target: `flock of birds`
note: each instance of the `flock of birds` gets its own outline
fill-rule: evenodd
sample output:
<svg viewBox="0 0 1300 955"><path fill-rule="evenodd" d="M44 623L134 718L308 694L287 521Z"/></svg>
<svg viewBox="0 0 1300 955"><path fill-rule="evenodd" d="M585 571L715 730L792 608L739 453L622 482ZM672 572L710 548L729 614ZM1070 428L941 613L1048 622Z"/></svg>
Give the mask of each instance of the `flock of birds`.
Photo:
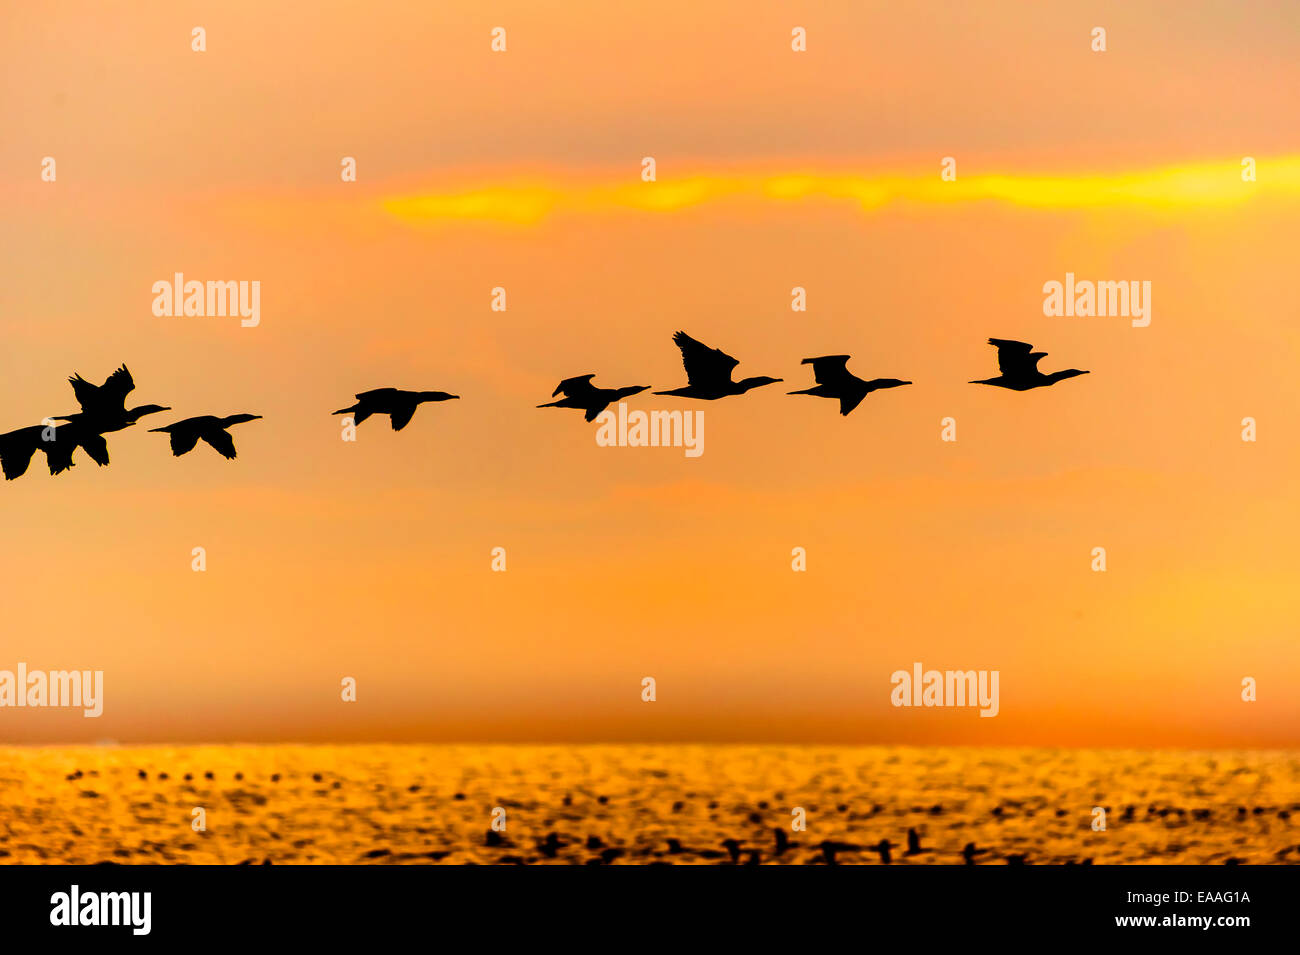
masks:
<svg viewBox="0 0 1300 955"><path fill-rule="evenodd" d="M24 475L37 449L45 453L50 472L54 476L74 466L73 455L78 447L100 466L109 464L109 454L104 435L133 426L144 416L172 409L155 403L126 408L125 399L136 386L129 371L124 365L111 374L102 385L94 385L75 373L69 380L81 411L51 418L61 425L34 425L0 435L0 468L8 481ZM151 431L168 433L174 456L186 454L202 439L229 460L236 456L233 440L226 429L233 425L257 419L259 415L237 414L225 417L205 416L191 417Z"/></svg>
<svg viewBox="0 0 1300 955"><path fill-rule="evenodd" d="M672 337L681 353L688 380L687 386L652 394L710 400L741 395L755 388L784 380L760 375L734 381L731 374L740 361L720 350L708 346L679 330ZM804 359L802 363L812 365L815 387L787 393L839 400L841 415L847 416L873 391L909 385L913 382L893 378L861 379L847 370L848 355L833 355ZM997 348L1000 374L996 377L969 382L1020 391L1049 386L1065 379L1089 373L1078 368L1044 373L1036 367L1046 352L1035 352L1031 344L1014 340L991 338L987 342ZM564 395L561 400L537 406L584 410L586 421L592 421L612 403L647 390L651 386L633 386L613 389L596 387L591 384L593 374L562 380L551 396Z"/></svg>
<svg viewBox="0 0 1300 955"><path fill-rule="evenodd" d="M747 846L732 837L719 843L721 850L685 847L678 838L666 838L667 851L657 855L684 856L704 860L729 860L731 864L762 865L763 850ZM870 851L878 853L881 864L892 864L891 850L902 847L884 838L874 844L857 844L825 839L810 846L820 851L822 860L826 865L837 865L841 854ZM590 836L585 845L585 849L598 853L587 865L609 864L627 854L625 849L605 846L598 837ZM914 828L909 828L903 857L908 858L934 853L934 849L922 847L919 832ZM553 858L567 845L556 832L550 832L545 840L537 842L537 849L544 857ZM803 844L791 839L784 829L776 828L773 856L778 859ZM966 865L977 865L980 856L991 853L989 848L978 848L974 842L968 842L961 853ZM505 843L501 834L488 830L486 843L490 847L501 847ZM1027 854L1008 854L1003 858L1011 865L1026 864ZM517 857L506 857L500 862L524 862ZM1081 864L1092 865L1089 857Z"/></svg>
<svg viewBox="0 0 1300 955"><path fill-rule="evenodd" d="M101 467L110 463L105 435L134 425L144 416L172 409L152 403L126 408L126 398L136 385L124 364L97 387L76 374L69 379L81 411L51 419L63 424L29 426L0 435L0 468L8 481L24 474L37 450L44 451L52 476L74 467L73 454L79 447ZM732 380L737 359L678 330L672 339L680 350L688 381L685 386L652 394L709 400L735 396L784 379L761 376ZM841 415L848 415L873 391L913 384L893 377L865 380L847 371L848 354L803 359L812 366L816 386L788 393L839 400ZM1044 374L1036 366L1047 353L1034 351L1030 343L990 337L989 343L998 349L999 376L970 382L1020 391L1047 386L1089 372L1071 368ZM460 396L438 391L410 391L393 388L382 388L355 394L355 404L332 413L351 416L357 426L372 415L388 415L394 432L404 429L421 403L451 400ZM169 434L173 456L185 455L202 439L228 460L237 456L229 427L261 418L250 413L221 417L206 415L188 418L150 431ZM563 379L551 395L562 399L537 406L582 410L589 423L613 403L647 390L652 386L605 388L593 386L594 373Z"/></svg>

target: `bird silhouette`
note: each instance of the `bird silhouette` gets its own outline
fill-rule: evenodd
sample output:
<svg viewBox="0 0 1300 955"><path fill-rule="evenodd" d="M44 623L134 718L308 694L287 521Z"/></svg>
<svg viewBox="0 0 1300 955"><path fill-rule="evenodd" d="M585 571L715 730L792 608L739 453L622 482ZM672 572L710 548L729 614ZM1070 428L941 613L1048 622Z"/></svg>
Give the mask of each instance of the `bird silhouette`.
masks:
<svg viewBox="0 0 1300 955"><path fill-rule="evenodd" d="M557 832L552 831L548 833L545 840L537 842L538 851L547 858L555 858L559 850L567 845L560 837Z"/></svg>
<svg viewBox="0 0 1300 955"><path fill-rule="evenodd" d="M333 414L352 414L357 426L373 414L389 414L393 431L399 431L408 424L420 403L456 399L460 396L438 391L408 391L392 388L382 388L355 394L357 401L353 406L333 412Z"/></svg>
<svg viewBox="0 0 1300 955"><path fill-rule="evenodd" d="M920 836L915 828L909 828L907 836L908 842L908 846L904 853L905 856L913 856L934 851L932 849L922 848L920 842Z"/></svg>
<svg viewBox="0 0 1300 955"><path fill-rule="evenodd" d="M976 864L976 856L987 853L991 850L984 848L977 848L974 842L968 842L964 848L962 854L967 865L972 865Z"/></svg>
<svg viewBox="0 0 1300 955"><path fill-rule="evenodd" d="M656 392L652 394L694 398L704 400L715 400L723 397L743 394L754 388L782 381L778 378L764 377L752 377L736 382L731 379L732 370L739 364L738 360L715 348L711 348L692 338L683 331L677 331L672 338L682 353L682 361L688 377L688 385L674 390Z"/></svg>
<svg viewBox="0 0 1300 955"><path fill-rule="evenodd" d="M999 377L969 382L1022 391L1052 385L1059 381L1090 372L1077 369L1069 369L1045 374L1037 370L1037 363L1048 353L1044 352L1034 352L1032 344L1011 340L989 338L988 343L998 348Z"/></svg>
<svg viewBox="0 0 1300 955"><path fill-rule="evenodd" d="M836 855L842 852L859 851L865 848L876 848L872 846L863 846L829 840L824 840L815 847L820 849L827 865L837 865Z"/></svg>
<svg viewBox="0 0 1300 955"><path fill-rule="evenodd" d="M32 457L38 449L45 453L50 473L55 476L74 466L72 456L77 447L82 447L100 467L109 464L108 449L102 435L79 424L66 424L59 426L35 425L0 435L0 468L7 480L13 480L23 475L28 469Z"/></svg>
<svg viewBox="0 0 1300 955"><path fill-rule="evenodd" d="M738 863L742 850L742 846L740 842L731 838L725 840L721 843L726 849L730 856L733 863Z"/></svg>
<svg viewBox="0 0 1300 955"><path fill-rule="evenodd" d="M109 454L106 442L99 431L82 422L76 421L54 428L53 442L42 442L42 447L46 454L50 473L55 476L74 466L72 456L75 450L79 447L86 451L87 455L101 467L109 464Z"/></svg>
<svg viewBox="0 0 1300 955"><path fill-rule="evenodd" d="M102 434L123 429L133 425L143 416L172 409L154 404L139 405L129 409L125 407L125 398L136 387L127 366L122 365L109 376L101 386L94 385L76 373L68 379L82 411L70 415L54 416L53 420L76 423L88 433Z"/></svg>
<svg viewBox="0 0 1300 955"><path fill-rule="evenodd" d="M804 359L802 364L811 364L817 386L812 388L787 393L793 395L809 395L840 400L840 415L846 416L855 409L868 394L876 390L912 384L911 382L895 379L874 379L868 382L847 371L848 354Z"/></svg>
<svg viewBox="0 0 1300 955"><path fill-rule="evenodd" d="M95 385L75 373L68 379L81 410L72 414L53 416L54 420L68 423L54 431L52 441L41 441L52 474L61 473L74 465L72 455L79 446L101 467L109 463L108 449L101 435L131 427L143 416L169 410L166 406L148 404L125 408L125 398L136 387L127 366L122 365L108 376L102 385Z"/></svg>
<svg viewBox="0 0 1300 955"><path fill-rule="evenodd" d="M590 383L594 373L562 380L553 393L552 398L562 393L565 397L558 401L536 406L540 408L556 407L585 410L585 420L590 423L611 403L647 390L651 386L631 386L617 389L597 388Z"/></svg>
<svg viewBox="0 0 1300 955"><path fill-rule="evenodd" d="M198 440L202 439L224 457L232 461L237 455L231 435L225 430L235 424L261 419L261 415L237 414L225 417L207 416L190 417L167 426L149 430L169 434L171 448L174 456L184 455L194 448Z"/></svg>
<svg viewBox="0 0 1300 955"><path fill-rule="evenodd" d="M775 855L779 857L785 852L792 848L798 847L801 843L790 840L784 829L778 827L774 829L775 837Z"/></svg>
<svg viewBox="0 0 1300 955"><path fill-rule="evenodd" d="M882 863L887 865L891 863L890 849L895 846L886 839L882 839L875 845L866 847L878 851Z"/></svg>

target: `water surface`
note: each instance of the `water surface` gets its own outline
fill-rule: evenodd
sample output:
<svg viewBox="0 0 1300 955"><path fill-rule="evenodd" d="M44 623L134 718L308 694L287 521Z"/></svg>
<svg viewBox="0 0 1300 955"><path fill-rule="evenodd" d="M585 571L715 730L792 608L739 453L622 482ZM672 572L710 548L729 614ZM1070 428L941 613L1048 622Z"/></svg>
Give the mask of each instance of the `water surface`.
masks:
<svg viewBox="0 0 1300 955"><path fill-rule="evenodd" d="M838 864L881 864L880 840L891 842L890 864L963 864L962 847L975 842L979 864L1006 864L1008 855L1033 863L1300 863L1300 753L794 746L242 745L236 746L0 748L0 862L271 864L517 863L550 864L704 863L825 864L824 841L862 847L835 852ZM500 840L488 836L494 808L506 811ZM909 827L918 830L924 853L905 852ZM784 829L794 845L777 855L775 829ZM1106 831L1093 831L1094 806L1106 808ZM795 808L806 813L807 831L790 832ZM206 831L193 831L194 808L206 810Z"/></svg>

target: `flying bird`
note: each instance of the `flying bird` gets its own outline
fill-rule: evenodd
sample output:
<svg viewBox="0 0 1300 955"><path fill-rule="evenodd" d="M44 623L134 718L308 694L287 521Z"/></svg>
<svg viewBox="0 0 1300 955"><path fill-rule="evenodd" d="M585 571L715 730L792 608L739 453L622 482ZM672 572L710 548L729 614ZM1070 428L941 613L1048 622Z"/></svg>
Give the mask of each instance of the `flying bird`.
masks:
<svg viewBox="0 0 1300 955"><path fill-rule="evenodd" d="M383 388L355 394L357 401L352 407L338 410L332 414L352 414L357 425L373 414L389 414L393 431L399 431L409 423L419 404L426 402L436 402L460 398L459 396L439 391L408 391L392 388Z"/></svg>
<svg viewBox="0 0 1300 955"><path fill-rule="evenodd" d="M730 856L732 864L738 863L743 848L740 842L731 838L722 841L721 845L725 847Z"/></svg>
<svg viewBox="0 0 1300 955"><path fill-rule="evenodd" d="M854 852L877 847L873 846L865 846L829 840L824 840L814 847L821 849L826 865L837 865L837 854L844 852Z"/></svg>
<svg viewBox="0 0 1300 955"><path fill-rule="evenodd" d="M610 404L649 389L650 386L631 386L617 389L597 388L590 383L595 374L590 374L566 379L560 382L553 393L552 397L563 393L565 397L558 401L536 406L540 408L554 407L585 410L585 420L590 423Z"/></svg>
<svg viewBox="0 0 1300 955"><path fill-rule="evenodd" d="M74 466L72 456L75 450L79 447L86 451L87 455L101 467L109 465L109 454L106 442L98 428L92 428L85 423L75 422L54 428L54 441L43 443L50 472L54 476Z"/></svg>
<svg viewBox="0 0 1300 955"><path fill-rule="evenodd" d="M778 378L764 377L752 377L736 382L731 379L732 370L739 364L738 360L717 349L709 347L687 335L684 331L677 331L672 338L681 351L683 363L688 379L688 385L678 389L652 393L656 395L665 395L694 398L704 400L716 400L723 397L743 394L754 388L782 381Z"/></svg>
<svg viewBox="0 0 1300 955"><path fill-rule="evenodd" d="M912 382L895 379L874 379L868 382L847 371L848 354L804 359L802 364L812 364L816 387L787 393L794 395L809 395L840 400L840 415L848 416L871 391L913 384Z"/></svg>
<svg viewBox="0 0 1300 955"><path fill-rule="evenodd" d="M57 427L41 425L26 427L0 436L0 468L7 480L13 480L23 475L28 469L31 459L37 450L44 451L51 475L57 475L74 466L72 456L77 447L82 447L100 467L109 464L108 449L102 435L77 424L66 424Z"/></svg>
<svg viewBox="0 0 1300 955"><path fill-rule="evenodd" d="M922 848L919 834L915 828L909 828L907 835L908 845L904 855L911 856L932 852L933 850L926 848Z"/></svg>
<svg viewBox="0 0 1300 955"><path fill-rule="evenodd" d="M1048 353L1034 352L1031 344L1013 340L990 338L987 343L998 348L998 360L1001 373L999 377L969 382L1000 387L1023 392L1038 387L1049 386L1059 381L1089 373L1083 370L1070 369L1044 374L1037 369L1037 363Z"/></svg>
<svg viewBox="0 0 1300 955"><path fill-rule="evenodd" d="M229 461L236 458L236 450L232 438L226 429L236 424L261 419L261 415L237 414L225 417L205 416L190 417L167 426L149 430L169 434L171 448L174 456L184 455L194 448L198 440L202 439Z"/></svg>
<svg viewBox="0 0 1300 955"><path fill-rule="evenodd" d="M68 379L81 409L79 413L62 416L54 416L54 420L74 422L89 430L99 434L120 430L133 425L143 416L172 409L154 404L139 405L129 409L125 407L125 398L136 387L127 366L123 365L110 375L102 385L94 385L76 373Z"/></svg>
<svg viewBox="0 0 1300 955"><path fill-rule="evenodd" d="M790 840L784 829L778 827L774 829L775 837L775 855L779 857L785 852L794 847L798 847L801 844Z"/></svg>
<svg viewBox="0 0 1300 955"><path fill-rule="evenodd" d="M974 842L968 842L964 848L962 854L967 865L973 865L977 864L976 859L978 855L990 852L988 848L977 848Z"/></svg>

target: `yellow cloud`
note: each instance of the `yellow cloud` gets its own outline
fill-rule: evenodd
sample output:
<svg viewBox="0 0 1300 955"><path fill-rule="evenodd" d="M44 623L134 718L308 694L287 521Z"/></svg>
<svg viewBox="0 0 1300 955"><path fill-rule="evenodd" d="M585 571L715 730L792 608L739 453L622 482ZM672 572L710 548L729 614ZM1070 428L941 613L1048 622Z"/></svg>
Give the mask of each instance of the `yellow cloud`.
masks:
<svg viewBox="0 0 1300 955"><path fill-rule="evenodd" d="M386 213L411 222L478 220L533 224L554 213L597 214L619 211L673 211L727 199L750 201L796 201L812 199L855 202L865 211L896 200L937 203L995 200L1031 207L1074 208L1117 204L1196 205L1240 202L1264 194L1300 196L1300 160L1299 156L1258 161L1258 182L1243 182L1240 161L1175 165L1131 173L1072 177L1031 175L977 175L944 182L936 171L926 176L857 176L838 173L713 174L646 183L638 179L589 183L533 180L439 192L392 196L380 200Z"/></svg>

